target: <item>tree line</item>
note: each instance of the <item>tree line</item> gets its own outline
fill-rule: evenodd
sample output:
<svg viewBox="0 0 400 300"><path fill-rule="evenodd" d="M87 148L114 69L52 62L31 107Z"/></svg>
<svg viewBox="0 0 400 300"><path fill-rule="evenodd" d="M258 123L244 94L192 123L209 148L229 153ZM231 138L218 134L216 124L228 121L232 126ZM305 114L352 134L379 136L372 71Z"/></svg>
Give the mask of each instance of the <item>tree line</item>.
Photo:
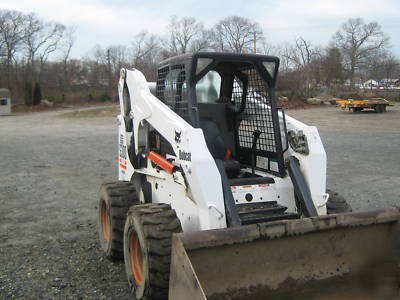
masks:
<svg viewBox="0 0 400 300"><path fill-rule="evenodd" d="M281 60L279 88L285 90L302 91L308 94L314 87L323 86L327 87L345 83L353 85L359 81L368 79L397 78L400 74L399 60L390 51L389 38L377 22L366 22L359 18L350 19L339 27L326 46L318 45L301 36L276 46L268 42L268 35L257 22L238 16L225 17L210 28L206 28L203 22L191 17L171 17L164 36L158 35L145 31L136 34L125 45L95 46L90 52L78 59L71 58L70 54L76 39L76 29L53 21L47 21L40 18L35 13L25 14L20 12L0 9L0 86L9 88L16 99L25 99L25 104L38 104L42 96L54 101L77 100L107 100L116 96L115 89L121 67L140 69L149 81L155 81L157 64L162 60L176 55L199 51L215 51L277 55Z"/></svg>

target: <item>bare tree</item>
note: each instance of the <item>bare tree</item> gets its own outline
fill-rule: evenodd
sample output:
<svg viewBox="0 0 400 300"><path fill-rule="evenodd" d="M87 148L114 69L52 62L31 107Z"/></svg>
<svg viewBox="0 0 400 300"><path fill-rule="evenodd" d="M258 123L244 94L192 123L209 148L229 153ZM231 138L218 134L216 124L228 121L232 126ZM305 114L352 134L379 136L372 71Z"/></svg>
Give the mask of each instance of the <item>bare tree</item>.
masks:
<svg viewBox="0 0 400 300"><path fill-rule="evenodd" d="M3 39L1 34L0 36L0 60L3 57L7 57L7 53L5 41ZM3 19L0 19L0 23L2 20Z"/></svg>
<svg viewBox="0 0 400 300"><path fill-rule="evenodd" d="M169 31L170 46L169 46L171 54L174 55L183 54L189 52L192 44L197 42L197 46L193 46L200 49L204 47L203 42L207 40L203 38L208 34L204 30L203 24L199 22L194 18L185 18L179 19L175 16L173 16L168 27Z"/></svg>
<svg viewBox="0 0 400 300"><path fill-rule="evenodd" d="M141 69L145 75L148 80L155 80L155 72L156 66L160 58L160 52L161 50L160 41L158 37L154 35L151 35L146 32L143 32L136 35L132 43L132 57L133 65L137 68Z"/></svg>
<svg viewBox="0 0 400 300"><path fill-rule="evenodd" d="M376 22L372 22L367 24L360 18L356 18L354 19L350 19L345 23L342 26L333 37L335 45L341 50L346 63L348 67L349 78L352 85L354 84L355 70L365 63L369 57L388 46L389 39L382 30L380 25Z"/></svg>
<svg viewBox="0 0 400 300"><path fill-rule="evenodd" d="M320 51L317 47L313 46L311 42L307 41L302 37L297 37L295 41L294 45L288 44L283 55L290 61L294 68L299 69L304 69L308 67L314 59L320 56Z"/></svg>
<svg viewBox="0 0 400 300"><path fill-rule="evenodd" d="M0 9L0 58L3 62L0 66L0 84L6 84L12 91L14 99L21 99L25 90L23 86L29 86L36 81L39 82L43 72L41 71L47 68L45 75L46 80L41 82L45 88L46 92L53 89L58 92L60 85L63 81L60 63L48 61L49 57L57 50L61 44L61 39L65 30L65 26L61 24L53 22L47 22L41 19L32 13L26 14L20 12ZM70 49L67 50L69 56Z"/></svg>
<svg viewBox="0 0 400 300"><path fill-rule="evenodd" d="M395 57L391 54L389 54L382 62L382 69L386 79L395 79L400 73L400 61Z"/></svg>
<svg viewBox="0 0 400 300"><path fill-rule="evenodd" d="M266 39L262 39L261 42L261 47L259 47L257 48L257 52L267 55L277 55L278 51L278 47L277 47L266 41Z"/></svg>
<svg viewBox="0 0 400 300"><path fill-rule="evenodd" d="M65 26L61 24L52 22L50 23L46 23L38 19L35 14L29 14L26 18L24 29L24 35L23 40L26 47L28 60L31 66L31 81L40 81L40 77L43 64L47 61L49 55L55 51L65 31ZM35 62L38 62L37 71L35 67ZM37 77L35 79L34 77L35 72Z"/></svg>
<svg viewBox="0 0 400 300"><path fill-rule="evenodd" d="M145 60L145 59L153 61L155 60L160 46L159 41L157 36L148 34L145 30L135 36L132 45L133 62L135 66L139 64Z"/></svg>
<svg viewBox="0 0 400 300"><path fill-rule="evenodd" d="M294 70L294 68L293 64L290 59L289 59L291 55L290 54L292 50L292 45L291 45L287 42L280 44L273 46L271 50L272 52L271 54L278 56L280 60L280 73L282 73L289 72ZM267 54L269 53L264 53Z"/></svg>
<svg viewBox="0 0 400 300"><path fill-rule="evenodd" d="M315 46L310 42L306 40L302 37L295 38L295 44L286 44L282 52L282 55L290 69L293 71L300 71L301 76L304 87L308 95L313 79L316 84L320 81L320 67L321 49Z"/></svg>
<svg viewBox="0 0 400 300"><path fill-rule="evenodd" d="M390 79L393 79L397 77L399 73L399 62L391 53L387 52L388 53L380 53L379 55L375 55L369 58L367 67L363 68L365 79L366 80L371 78L381 82L383 78L382 86L386 86L391 85Z"/></svg>
<svg viewBox="0 0 400 300"><path fill-rule="evenodd" d="M11 70L12 61L15 59L15 55L21 44L22 40L24 36L24 26L25 16L21 13L17 11L4 10L0 10L0 37L1 43L5 49L6 54L7 74L7 82L8 88L11 88L10 76Z"/></svg>
<svg viewBox="0 0 400 300"><path fill-rule="evenodd" d="M43 36L43 37L46 41L42 46L40 49L39 54L40 63L39 74L39 78L41 77L40 76L43 64L45 63L50 55L58 49L59 43L63 36L66 28L63 24L53 22L51 23L47 23L45 26L45 32Z"/></svg>
<svg viewBox="0 0 400 300"><path fill-rule="evenodd" d="M69 85L69 75L68 62L71 52L71 51L76 39L75 34L76 28L74 27L70 27L66 29L65 33L60 41L60 47L62 68L63 70L62 82L61 87L64 92Z"/></svg>
<svg viewBox="0 0 400 300"><path fill-rule="evenodd" d="M35 61L37 53L43 42L39 37L44 29L44 23L40 20L37 17L34 13L30 13L32 14L27 15L25 19L24 30L23 42L24 42L27 54L27 60L30 67L30 80L32 84L36 81L34 77L35 69Z"/></svg>
<svg viewBox="0 0 400 300"><path fill-rule="evenodd" d="M113 73L114 76L118 75L121 68L124 67L130 67L133 63L129 62L128 55L129 51L127 46L123 45L114 45L109 47L110 53L110 60L111 66Z"/></svg>
<svg viewBox="0 0 400 300"><path fill-rule="evenodd" d="M70 28L66 28L65 32L60 41L60 45L59 46L61 54L61 60L65 65L69 58L74 44L75 44L76 38L75 31L76 33L76 27L68 27Z"/></svg>
<svg viewBox="0 0 400 300"><path fill-rule="evenodd" d="M117 81L118 83L120 69L124 67L128 68L132 66L132 62L129 62L128 56L129 52L128 47L124 45L113 45L108 48L108 61L109 65L108 67L108 71L110 75L111 89L111 95L113 95L114 88L113 87L117 86Z"/></svg>
<svg viewBox="0 0 400 300"><path fill-rule="evenodd" d="M238 52L236 53L252 52L252 47L254 40L254 35L256 35L258 40L262 41L263 37L263 33L258 23L252 21L246 18L241 17L237 16L231 16L224 19L217 23L214 27L214 47L218 50L223 51Z"/></svg>
<svg viewBox="0 0 400 300"><path fill-rule="evenodd" d="M202 29L200 32L191 44L190 47L190 52L195 52L200 51L211 50L212 44L212 37L213 35L212 30Z"/></svg>
<svg viewBox="0 0 400 300"><path fill-rule="evenodd" d="M108 81L107 58L107 50L103 49L100 45L95 45L90 56L83 58L87 66L88 72L88 82L91 86L99 88L103 88L108 86Z"/></svg>

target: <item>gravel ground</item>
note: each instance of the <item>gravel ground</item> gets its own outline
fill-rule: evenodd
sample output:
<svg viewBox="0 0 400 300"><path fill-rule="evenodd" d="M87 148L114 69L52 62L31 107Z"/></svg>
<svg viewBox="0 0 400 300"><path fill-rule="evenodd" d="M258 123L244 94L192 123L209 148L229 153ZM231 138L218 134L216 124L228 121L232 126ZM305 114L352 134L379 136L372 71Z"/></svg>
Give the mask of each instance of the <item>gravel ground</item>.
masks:
<svg viewBox="0 0 400 300"><path fill-rule="evenodd" d="M0 298L47 299L128 299L129 295L122 263L105 262L98 246L97 235L97 193L101 183L117 180L117 127L114 117L91 118L58 118L59 112L41 112L0 118ZM383 114L367 113L351 114L335 108L317 108L287 112L304 122L318 127L328 155L328 186L344 195L356 211L399 204L400 194L400 105Z"/></svg>

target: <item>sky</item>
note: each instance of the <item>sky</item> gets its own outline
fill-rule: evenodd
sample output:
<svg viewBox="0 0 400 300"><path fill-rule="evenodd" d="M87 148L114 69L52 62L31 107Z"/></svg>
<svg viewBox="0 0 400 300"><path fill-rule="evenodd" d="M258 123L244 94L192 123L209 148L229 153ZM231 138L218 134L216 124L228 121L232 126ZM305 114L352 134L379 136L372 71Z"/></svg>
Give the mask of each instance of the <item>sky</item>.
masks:
<svg viewBox="0 0 400 300"><path fill-rule="evenodd" d="M74 26L76 30L76 40L72 53L72 57L77 58L89 53L97 43L104 47L111 45L130 45L135 34L145 31L165 36L171 16L184 17L193 17L203 22L208 29L222 19L229 16L236 15L248 18L259 23L263 29L267 42L274 45L286 42L293 42L295 38L301 36L315 45L326 46L340 26L350 18L360 17L366 22L376 21L380 24L383 30L391 38L392 52L400 58L400 0L261 0L163 0L149 0L145 1L131 0L115 0L111 1L101 0L1 0L0 8L22 11L27 13L32 12L45 19L60 22L67 26Z"/></svg>

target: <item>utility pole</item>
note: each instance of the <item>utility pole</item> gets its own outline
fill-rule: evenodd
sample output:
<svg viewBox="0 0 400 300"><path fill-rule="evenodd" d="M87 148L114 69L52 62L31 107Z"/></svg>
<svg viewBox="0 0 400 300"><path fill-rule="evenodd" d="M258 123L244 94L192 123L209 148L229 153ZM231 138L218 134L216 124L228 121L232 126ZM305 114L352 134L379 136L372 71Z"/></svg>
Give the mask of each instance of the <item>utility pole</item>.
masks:
<svg viewBox="0 0 400 300"><path fill-rule="evenodd" d="M253 53L257 53L257 45L256 47L257 39L257 34L255 31L253 34Z"/></svg>

